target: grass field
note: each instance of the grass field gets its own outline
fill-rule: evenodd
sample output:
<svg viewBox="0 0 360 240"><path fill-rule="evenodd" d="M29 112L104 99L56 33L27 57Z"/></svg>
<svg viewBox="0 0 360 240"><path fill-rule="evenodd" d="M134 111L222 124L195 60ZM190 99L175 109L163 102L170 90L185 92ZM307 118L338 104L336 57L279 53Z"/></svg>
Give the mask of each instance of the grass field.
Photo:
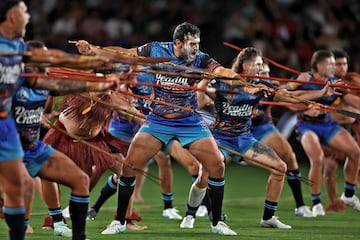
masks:
<svg viewBox="0 0 360 240"><path fill-rule="evenodd" d="M286 224L292 225L293 229L289 230L271 229L260 228L259 223L263 209L265 183L268 175L266 171L253 167L243 167L232 163L226 170L226 184L223 210L228 216L227 224L238 233L238 236L223 236L213 235L209 233L210 226L207 218L197 218L194 229L179 229L180 220L162 219L161 214L163 206L161 198L161 190L158 184L146 180L142 193L145 203L139 203L135 205L136 211L140 212L144 220L140 224L147 225L149 229L145 231L134 231L128 230L124 235L104 235L100 233L112 219L116 206L116 197L114 196L106 203L94 221L87 221L87 237L92 240L103 239L125 239L130 240L155 239L159 240L164 239L218 239L222 238L243 239L297 239L301 240L308 239L322 239L326 240L347 239L357 239L360 234L360 213L350 208L341 213L330 213L325 216L311 219L307 219L293 216L294 202L289 188L286 182L284 188L276 215ZM181 167L174 163L174 204L184 215L189 186L191 182L191 176ZM34 229L34 233L26 235L26 239L40 240L45 239L57 239L61 237L54 237L52 231L41 229L43 218L47 213L47 208L36 195L34 202L33 213L31 219L31 225ZM91 194L91 204L95 201L100 189L108 175L105 175ZM0 224L0 239L8 239L4 220ZM311 205L308 185L303 185L303 191L306 204ZM64 207L68 204L68 188L62 188L62 203ZM338 186L340 194L343 186L343 177L341 172L338 172ZM152 164L149 168L152 174L157 172L157 166ZM307 175L307 165L302 164L303 177ZM323 204L327 204L327 195L323 189Z"/></svg>

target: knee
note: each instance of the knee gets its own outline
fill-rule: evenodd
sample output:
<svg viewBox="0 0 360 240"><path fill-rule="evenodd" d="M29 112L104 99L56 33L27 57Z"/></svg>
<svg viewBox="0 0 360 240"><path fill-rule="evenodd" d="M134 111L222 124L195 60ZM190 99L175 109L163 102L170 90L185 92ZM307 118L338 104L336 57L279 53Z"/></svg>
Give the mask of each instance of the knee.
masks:
<svg viewBox="0 0 360 240"><path fill-rule="evenodd" d="M77 186L80 186L88 191L90 184L90 179L89 177L85 172L81 171L78 177L76 182Z"/></svg>
<svg viewBox="0 0 360 240"><path fill-rule="evenodd" d="M317 158L315 159L311 159L310 162L311 168L315 168L320 169L323 167L323 158Z"/></svg>
<svg viewBox="0 0 360 240"><path fill-rule="evenodd" d="M214 172L215 171L220 173L224 173L225 169L225 165L224 161L220 160L221 161L218 161L215 163L214 164L212 167L211 171ZM209 171L210 173L210 170L208 170Z"/></svg>
<svg viewBox="0 0 360 240"><path fill-rule="evenodd" d="M25 177L24 182L24 196L31 196L33 195L35 186L34 179L29 176L30 177Z"/></svg>
<svg viewBox="0 0 360 240"><path fill-rule="evenodd" d="M331 177L335 175L338 167L337 163L333 162L335 160L329 159L326 163L324 169L324 176L327 178Z"/></svg>
<svg viewBox="0 0 360 240"><path fill-rule="evenodd" d="M187 168L190 174L193 176L198 174L200 169L200 164L196 161L194 161L190 164L189 164Z"/></svg>
<svg viewBox="0 0 360 240"><path fill-rule="evenodd" d="M358 147L351 150L353 151L350 151L349 156L349 158L354 159L354 161L355 161L359 162L360 160L360 148Z"/></svg>
<svg viewBox="0 0 360 240"><path fill-rule="evenodd" d="M275 174L285 175L285 174L287 171L287 165L284 161L278 160L280 161L276 161L275 168L275 169L279 172Z"/></svg>

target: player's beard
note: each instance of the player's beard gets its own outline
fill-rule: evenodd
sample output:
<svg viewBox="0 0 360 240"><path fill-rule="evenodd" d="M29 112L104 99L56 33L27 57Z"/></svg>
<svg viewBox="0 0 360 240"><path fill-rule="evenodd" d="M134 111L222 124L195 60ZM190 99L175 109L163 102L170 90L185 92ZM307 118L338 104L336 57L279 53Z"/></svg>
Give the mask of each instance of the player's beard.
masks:
<svg viewBox="0 0 360 240"><path fill-rule="evenodd" d="M181 51L181 56L187 64L189 64L193 63L195 58L196 53L197 52L193 50L189 50L185 48L182 48Z"/></svg>

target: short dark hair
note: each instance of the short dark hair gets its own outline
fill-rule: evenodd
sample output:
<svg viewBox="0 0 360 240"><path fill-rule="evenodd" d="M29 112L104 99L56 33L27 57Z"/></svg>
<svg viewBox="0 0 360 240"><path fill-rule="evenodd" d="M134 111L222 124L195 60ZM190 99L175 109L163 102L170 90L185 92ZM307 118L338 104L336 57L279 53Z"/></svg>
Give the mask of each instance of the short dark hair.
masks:
<svg viewBox="0 0 360 240"><path fill-rule="evenodd" d="M173 41L175 42L176 39L179 39L180 41L184 41L185 39L189 34L195 36L200 37L200 29L196 26L190 23L186 22L179 24L175 29L173 35Z"/></svg>
<svg viewBox="0 0 360 240"><path fill-rule="evenodd" d="M22 1L20 0L1 0L0 3L0 23L4 22L6 19L6 15L9 10L14 6L19 4Z"/></svg>
<svg viewBox="0 0 360 240"><path fill-rule="evenodd" d="M349 63L349 57L348 53L344 50L340 48L336 48L338 49L333 49L332 52L334 55L335 59L340 58L346 58Z"/></svg>
<svg viewBox="0 0 360 240"><path fill-rule="evenodd" d="M41 49L46 47L44 43L42 41L36 40L30 40L25 42L28 48L32 48Z"/></svg>
<svg viewBox="0 0 360 240"><path fill-rule="evenodd" d="M317 63L318 64L323 61L327 58L332 57L334 57L334 55L331 51L327 50L318 50L313 53L311 61L311 69L317 71L318 71L317 67Z"/></svg>

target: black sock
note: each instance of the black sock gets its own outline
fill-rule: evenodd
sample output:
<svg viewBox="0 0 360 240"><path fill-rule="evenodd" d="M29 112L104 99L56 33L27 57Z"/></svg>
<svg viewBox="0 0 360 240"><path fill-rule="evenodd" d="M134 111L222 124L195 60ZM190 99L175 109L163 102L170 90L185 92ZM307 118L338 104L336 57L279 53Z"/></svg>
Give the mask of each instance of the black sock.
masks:
<svg viewBox="0 0 360 240"><path fill-rule="evenodd" d="M173 208L172 201L173 203L173 193L171 192L169 193L162 193L162 199L164 203L164 209Z"/></svg>
<svg viewBox="0 0 360 240"><path fill-rule="evenodd" d="M275 215L274 214L277 208L277 202L273 202L266 200L265 199L264 207L263 220L267 220L271 218L273 218L271 217Z"/></svg>
<svg viewBox="0 0 360 240"><path fill-rule="evenodd" d="M344 191L345 197L351 197L355 194L355 190L356 188L355 184L352 184L348 182L345 182L345 193Z"/></svg>
<svg viewBox="0 0 360 240"><path fill-rule="evenodd" d="M193 216L194 218L196 217L196 213L198 209L198 207L191 207L188 203L187 205L186 216L189 215Z"/></svg>
<svg viewBox="0 0 360 240"><path fill-rule="evenodd" d="M205 205L207 209L208 213L211 212L211 207L212 209L211 204L211 200L209 195L209 191L207 188L206 193L202 201L201 205Z"/></svg>
<svg viewBox="0 0 360 240"><path fill-rule="evenodd" d="M30 221L29 219L24 219L24 234L26 234L26 231Z"/></svg>
<svg viewBox="0 0 360 240"><path fill-rule="evenodd" d="M9 229L9 239L12 240L23 240L24 238L25 233L24 226L24 220L25 208L13 208L3 207L4 209L4 217Z"/></svg>
<svg viewBox="0 0 360 240"><path fill-rule="evenodd" d="M221 220L222 208L223 199L224 193L224 185L225 183L224 178L218 179L213 178L209 178L208 180L209 192L209 196L211 200L212 206L212 226L216 226L219 220L220 221Z"/></svg>
<svg viewBox="0 0 360 240"><path fill-rule="evenodd" d="M287 175L286 177L288 184L290 187L292 191L296 204L296 208L305 205L303 199L302 191L301 187L301 183L299 177L301 177L301 174L298 169L296 170L289 170L288 173L290 173L291 176Z"/></svg>
<svg viewBox="0 0 360 240"><path fill-rule="evenodd" d="M71 194L70 196L69 209L70 215L72 222L72 229L73 235L72 239L75 240L82 240L86 238L85 236L86 218L89 201L89 196L76 196Z"/></svg>
<svg viewBox="0 0 360 240"><path fill-rule="evenodd" d="M63 221L62 220L62 211L60 207L58 208L49 208L48 210L49 214L51 217L54 223L57 222Z"/></svg>
<svg viewBox="0 0 360 240"><path fill-rule="evenodd" d="M125 224L126 211L127 211L129 201L134 190L135 182L135 177L120 177L118 187L118 196L117 213L116 220L120 221L122 223L120 224Z"/></svg>
<svg viewBox="0 0 360 240"><path fill-rule="evenodd" d="M94 205L91 208L93 209L98 213L101 207L110 197L116 193L117 189L117 183L114 182L112 176L110 176L105 184L102 188L100 192L100 194Z"/></svg>

